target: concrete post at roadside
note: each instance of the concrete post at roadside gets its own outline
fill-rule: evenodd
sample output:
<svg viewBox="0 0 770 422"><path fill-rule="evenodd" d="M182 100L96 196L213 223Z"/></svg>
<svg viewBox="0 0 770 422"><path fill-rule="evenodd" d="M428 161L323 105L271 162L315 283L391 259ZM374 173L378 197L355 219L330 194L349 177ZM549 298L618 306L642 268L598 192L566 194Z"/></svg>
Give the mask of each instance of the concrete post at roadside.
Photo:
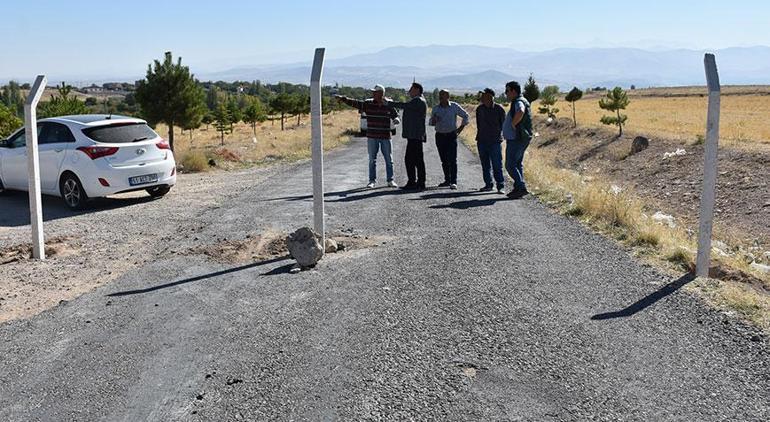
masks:
<svg viewBox="0 0 770 422"><path fill-rule="evenodd" d="M323 139L322 114L321 81L323 70L325 48L316 48L312 70L310 86L311 104L312 159L313 177L314 226L315 232L321 236L321 246L325 249L324 185L323 182Z"/></svg>
<svg viewBox="0 0 770 422"><path fill-rule="evenodd" d="M44 239L40 174L37 127L36 107L46 87L47 79L45 75L38 75L24 105L26 146L28 177L28 186L32 235L33 257L40 260L45 260Z"/></svg>
<svg viewBox="0 0 770 422"><path fill-rule="evenodd" d="M708 277L709 273L711 244L713 227L713 219L717 172L717 161L720 115L720 83L714 54L705 54L704 63L709 95L706 137L705 146L704 175L703 188L700 206L700 219L698 241L698 248L696 264L696 275L700 277Z"/></svg>

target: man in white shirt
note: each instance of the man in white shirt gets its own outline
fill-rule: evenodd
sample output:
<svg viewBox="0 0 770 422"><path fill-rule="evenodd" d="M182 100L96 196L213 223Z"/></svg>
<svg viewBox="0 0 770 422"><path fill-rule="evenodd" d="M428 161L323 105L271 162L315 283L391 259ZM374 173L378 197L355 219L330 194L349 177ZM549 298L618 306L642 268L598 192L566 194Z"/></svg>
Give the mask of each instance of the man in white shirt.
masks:
<svg viewBox="0 0 770 422"><path fill-rule="evenodd" d="M439 104L433 107L429 124L435 127L436 134L435 135L437 149L442 162L442 167L445 179L438 187L450 187L450 189L457 189L457 138L469 122L469 114L458 104L449 100L450 94L446 89L439 92ZM457 127L457 117L461 117L462 121L461 126Z"/></svg>

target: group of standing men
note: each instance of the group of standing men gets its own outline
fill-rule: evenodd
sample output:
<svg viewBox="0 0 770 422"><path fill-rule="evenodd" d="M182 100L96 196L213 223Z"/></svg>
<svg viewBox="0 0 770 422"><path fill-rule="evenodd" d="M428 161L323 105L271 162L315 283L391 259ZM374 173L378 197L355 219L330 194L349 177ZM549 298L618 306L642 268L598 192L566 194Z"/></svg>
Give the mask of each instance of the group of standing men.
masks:
<svg viewBox="0 0 770 422"><path fill-rule="evenodd" d="M422 190L426 188L426 173L423 155L423 145L426 141L426 122L436 130L435 142L442 164L444 181L437 186L457 189L457 138L469 123L469 115L460 105L450 100L449 92L443 89L439 93L439 103L431 109L431 118L427 119L427 103L423 95L423 85L414 82L408 92L411 100L404 102L397 102L386 99L384 86L376 85L372 90L372 99L357 100L337 95L338 100L366 114L369 161L369 188L376 187L376 166L377 154L381 151L385 161L388 186L395 187L392 157L391 130L391 121L398 116L396 109L404 109L402 135L407 141L405 159L408 181L401 189ZM505 193L505 179L503 173L502 142L506 141L505 168L514 182L513 188L507 195L515 200L528 194L523 173L523 158L532 136L532 125L530 104L522 95L519 83L512 81L505 85L506 96L511 102L510 110L506 111L502 105L496 103L494 90L487 88L480 92L480 104L476 110L477 133L476 138L479 156L482 166L484 185L479 191L485 192L496 191L501 194ZM458 127L458 117L462 121Z"/></svg>

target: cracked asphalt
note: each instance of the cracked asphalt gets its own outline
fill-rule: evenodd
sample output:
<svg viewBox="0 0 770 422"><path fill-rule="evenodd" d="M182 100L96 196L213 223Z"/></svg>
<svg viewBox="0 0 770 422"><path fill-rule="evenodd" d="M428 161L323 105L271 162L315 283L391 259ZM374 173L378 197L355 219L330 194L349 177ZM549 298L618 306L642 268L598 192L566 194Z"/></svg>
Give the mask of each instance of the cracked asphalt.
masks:
<svg viewBox="0 0 770 422"><path fill-rule="evenodd" d="M197 255L166 253L106 285L34 317L0 324L0 421L61 421L384 420L503 420L518 421L632 420L770 421L770 358L768 340L751 327L708 307L684 288L689 278L672 279L636 261L622 249L572 220L554 214L532 197L514 202L498 195L472 192L482 185L478 161L465 147L459 147L460 189L405 193L392 189L359 190L366 181L366 144L359 140L326 156L327 223L330 230L350 230L379 241L370 247L327 256L314 270L289 275L291 260L279 259L228 266ZM274 230L287 232L312 222L311 165L306 162L285 167L265 179L259 171L238 173L241 189L178 226L180 235L194 228L199 242L244 238L248 234ZM425 146L430 185L439 183L440 164L431 140ZM397 181L404 184L403 155L405 142L397 137L394 141ZM177 251L197 245L188 235L169 240L166 248Z"/></svg>

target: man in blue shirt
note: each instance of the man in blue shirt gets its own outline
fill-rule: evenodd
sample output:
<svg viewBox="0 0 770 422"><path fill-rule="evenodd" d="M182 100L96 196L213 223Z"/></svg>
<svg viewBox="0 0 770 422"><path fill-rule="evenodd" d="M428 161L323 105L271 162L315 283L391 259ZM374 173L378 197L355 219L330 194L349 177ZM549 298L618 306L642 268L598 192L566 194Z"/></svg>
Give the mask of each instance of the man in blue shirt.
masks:
<svg viewBox="0 0 770 422"><path fill-rule="evenodd" d="M436 144L441 161L445 180L437 186L442 187L450 187L450 189L457 189L457 138L469 122L469 115L463 108L456 103L449 100L450 94L445 90L439 91L439 104L433 107L431 117L429 124L435 127ZM458 128L457 123L457 116L462 117L462 123Z"/></svg>
<svg viewBox="0 0 770 422"><path fill-rule="evenodd" d="M506 94L511 103L511 107L506 116L503 126L503 136L506 140L506 170L514 181L514 188L507 196L512 199L518 199L528 194L524 178L523 161L524 155L532 137L532 125L530 104L521 94L521 88L518 82L513 81L506 83Z"/></svg>

